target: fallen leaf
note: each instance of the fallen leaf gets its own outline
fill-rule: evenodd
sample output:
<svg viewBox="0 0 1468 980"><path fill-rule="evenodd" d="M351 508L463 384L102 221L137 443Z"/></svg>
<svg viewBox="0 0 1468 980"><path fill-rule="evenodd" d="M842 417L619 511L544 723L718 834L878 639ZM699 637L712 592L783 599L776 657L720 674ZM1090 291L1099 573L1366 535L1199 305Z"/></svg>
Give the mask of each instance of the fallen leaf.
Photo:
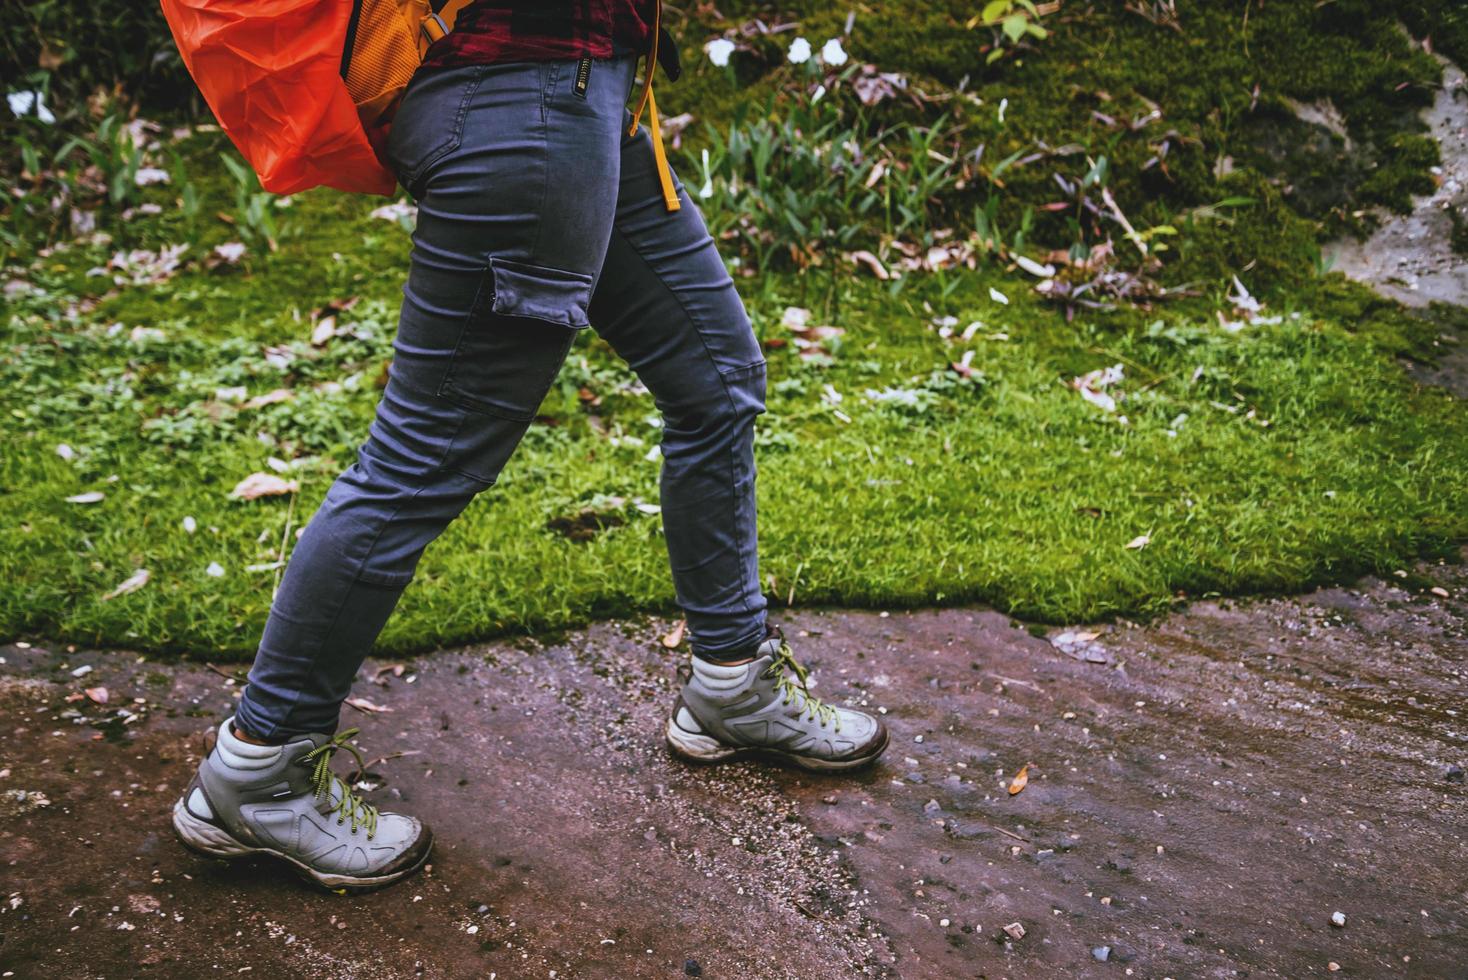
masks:
<svg viewBox="0 0 1468 980"><path fill-rule="evenodd" d="M782 316L781 326L793 331L800 331L805 329L812 313L807 309L791 306L786 308Z"/></svg>
<svg viewBox="0 0 1468 980"><path fill-rule="evenodd" d="M1008 788L1008 794L1011 796L1017 795L1025 789L1028 781L1028 764L1025 764L1015 776ZM1023 930L1021 929L1020 935L1014 938L1022 938L1023 934Z"/></svg>
<svg viewBox="0 0 1468 980"><path fill-rule="evenodd" d="M140 569L102 597L104 601L123 595L138 591L147 584L151 576L147 569Z"/></svg>
<svg viewBox="0 0 1468 980"><path fill-rule="evenodd" d="M673 629L661 638L661 642L664 647L671 650L677 648L682 642L686 627L686 620L680 620Z"/></svg>
<svg viewBox="0 0 1468 980"><path fill-rule="evenodd" d="M1017 266L1029 273L1040 278L1052 278L1056 272L1055 266L1048 264L1041 264L1021 255L1015 255L1014 260Z"/></svg>
<svg viewBox="0 0 1468 980"><path fill-rule="evenodd" d="M376 704L364 698L358 697L346 698L345 703L361 711L368 713L392 712L392 708Z"/></svg>
<svg viewBox="0 0 1468 980"><path fill-rule="evenodd" d="M335 335L336 321L334 316L326 316L321 319L313 329L310 342L314 346L323 346Z"/></svg>
<svg viewBox="0 0 1468 980"><path fill-rule="evenodd" d="M85 689L84 693L87 698L96 704L103 705L107 704L109 700L109 692L107 688L103 686L99 686Z"/></svg>
<svg viewBox="0 0 1468 980"><path fill-rule="evenodd" d="M884 281L890 280L890 274L879 258L870 251L860 250L850 254L850 258L857 264L867 267L877 279Z"/></svg>
<svg viewBox="0 0 1468 980"><path fill-rule="evenodd" d="M1150 542L1150 535L1144 534L1136 537L1126 544L1125 548L1129 550L1139 550L1146 547Z"/></svg>
<svg viewBox="0 0 1468 980"><path fill-rule="evenodd" d="M1070 385L1087 401L1108 412L1115 412L1117 400L1104 390L1124 379L1124 369L1120 363L1107 368L1095 370L1071 380Z"/></svg>
<svg viewBox="0 0 1468 980"><path fill-rule="evenodd" d="M286 480L271 473L257 472L241 480L231 492L230 497L247 501L267 496L276 496L296 493L299 489L298 481Z"/></svg>
<svg viewBox="0 0 1468 980"><path fill-rule="evenodd" d="M371 218L397 222L415 220L418 212L417 207L411 204L405 199L401 199L393 203L376 208L370 214Z"/></svg>
<svg viewBox="0 0 1468 980"><path fill-rule="evenodd" d="M246 252L246 246L239 242L225 242L214 247L213 254L222 264L237 264Z"/></svg>
<svg viewBox="0 0 1468 980"><path fill-rule="evenodd" d="M240 406L242 410L251 410L290 400L294 397L294 392L287 388L278 388L268 392L254 397L244 402Z"/></svg>
<svg viewBox="0 0 1468 980"><path fill-rule="evenodd" d="M81 504L88 504L98 502L104 499L105 495L102 491L90 491L65 498L66 502Z"/></svg>

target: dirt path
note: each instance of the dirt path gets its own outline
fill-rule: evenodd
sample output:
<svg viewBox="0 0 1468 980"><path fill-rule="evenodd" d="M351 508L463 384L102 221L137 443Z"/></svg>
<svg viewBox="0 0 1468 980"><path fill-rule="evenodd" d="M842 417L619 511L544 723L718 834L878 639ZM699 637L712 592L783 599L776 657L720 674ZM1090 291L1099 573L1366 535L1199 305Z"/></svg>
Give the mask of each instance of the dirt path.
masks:
<svg viewBox="0 0 1468 980"><path fill-rule="evenodd" d="M1430 566L1405 579L1238 607L1202 604L1150 628L1125 627L1060 648L990 611L805 612L783 618L829 697L885 708L895 742L881 766L853 780L754 767L690 768L668 759L659 737L678 659L655 642L667 623L606 624L539 648L494 645L428 656L356 692L392 711L350 716L363 730L378 801L432 816L440 841L429 873L371 897L314 894L268 863L229 867L190 856L173 841L165 818L202 746L199 732L229 711L238 686L200 665L160 666L129 654L0 647L0 868L0 972L20 977L854 977L1324 977L1333 961L1345 976L1468 977L1468 731L1468 568ZM1004 786L1022 764L1031 764L1029 788L1011 798ZM66 696L101 685L110 693L105 708Z"/></svg>

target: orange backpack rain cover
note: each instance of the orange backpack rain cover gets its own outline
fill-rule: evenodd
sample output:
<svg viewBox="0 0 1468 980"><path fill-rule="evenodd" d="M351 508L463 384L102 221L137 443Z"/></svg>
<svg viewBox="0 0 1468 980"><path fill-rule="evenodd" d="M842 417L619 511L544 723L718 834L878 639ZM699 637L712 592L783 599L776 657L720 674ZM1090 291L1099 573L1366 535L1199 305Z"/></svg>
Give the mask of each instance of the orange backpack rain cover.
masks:
<svg viewBox="0 0 1468 980"><path fill-rule="evenodd" d="M184 62L225 132L257 173L265 190L285 195L322 184L346 191L391 195L397 183L392 173L378 159L340 72L347 29L354 5L348 0L161 0L162 8Z"/></svg>

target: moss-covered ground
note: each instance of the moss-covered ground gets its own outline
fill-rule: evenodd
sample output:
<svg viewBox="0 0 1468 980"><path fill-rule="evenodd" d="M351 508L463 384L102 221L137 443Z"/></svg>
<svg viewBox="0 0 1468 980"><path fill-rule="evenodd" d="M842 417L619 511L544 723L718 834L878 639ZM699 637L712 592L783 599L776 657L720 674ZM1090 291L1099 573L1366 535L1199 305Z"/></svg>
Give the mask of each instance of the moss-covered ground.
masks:
<svg viewBox="0 0 1468 980"><path fill-rule="evenodd" d="M920 244L972 232L967 216L996 193L1000 220L1012 228L1054 196L1054 174L1107 154L1114 198L1140 227L1175 226L1157 280L1187 290L1141 307L1063 312L1033 293L1034 279L998 259L882 283L845 265L835 250L742 271L739 281L770 359L770 412L759 423L762 564L772 602L896 605L980 601L1041 621L1152 614L1191 596L1303 588L1453 550L1468 534L1468 410L1443 392L1415 387L1399 364L1402 356L1430 357L1440 323L1417 318L1318 268L1312 250L1324 230L1352 226L1367 205L1406 207L1437 153L1411 123L1438 73L1379 5L1335 4L1206 5L1184 12L1180 32L1110 5L1065 4L1045 40L987 66L966 4L896 4L858 12L847 49L931 94L971 93L927 105L892 99L871 109L867 124L944 117L945 153L983 156L934 199ZM247 658L258 638L282 556L365 432L387 359L409 244L406 228L367 213L381 202L316 190L270 208L281 233L277 252L254 240L242 263L206 267L213 246L241 236L233 186L218 164L220 137L205 132L170 145L176 183L140 194L164 210L131 218L100 208L110 243L85 238L51 251L14 245L0 338L0 505L0 634L35 633L76 641ZM504 478L431 548L382 642L382 650L420 649L512 630L556 628L597 616L673 607L657 517L656 410L623 366L587 331ZM753 37L725 71L706 64L698 44L760 11L736 3L725 20L682 23L687 77L660 95L667 114L694 113L678 162L692 185L714 125L795 96L806 77L780 61L791 34ZM1309 195L1260 122L1327 96L1341 113L1352 148L1340 184ZM92 271L119 250L183 243L193 261L166 282L122 286ZM764 22L797 20L815 44L842 31L846 9L786 2ZM782 318L788 305L845 330L816 357L801 357ZM300 494L239 502L228 495L240 478L275 467L300 484ZM1035 211L1027 251L1067 248L1074 230L1057 212ZM1070 379L1118 364L1114 412L1084 400ZM1080 146L991 178L994 161L1041 146ZM1265 303L1252 324L1230 296L1235 274ZM331 339L310 342L318 314L349 299ZM606 526L580 541L562 532L589 510ZM141 568L150 578L135 592L104 598ZM1162 118L1138 129L1105 121L1145 116L1155 105ZM1198 207L1241 196L1251 203L1199 216ZM879 229L862 226L853 243L886 246ZM199 206L177 206L183 173ZM247 408L252 399L283 389L284 400ZM1167 140L1166 166L1148 164Z"/></svg>

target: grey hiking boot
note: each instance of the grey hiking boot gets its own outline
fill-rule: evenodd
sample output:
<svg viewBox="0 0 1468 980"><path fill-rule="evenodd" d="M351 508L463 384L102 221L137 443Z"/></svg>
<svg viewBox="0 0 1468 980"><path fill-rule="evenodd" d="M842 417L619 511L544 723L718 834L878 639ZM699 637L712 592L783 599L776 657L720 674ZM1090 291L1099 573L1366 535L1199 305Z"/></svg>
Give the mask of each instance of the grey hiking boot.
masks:
<svg viewBox="0 0 1468 980"><path fill-rule="evenodd" d="M686 759L704 762L725 761L749 755L764 755L782 759L809 770L822 771L851 769L871 763L886 749L888 732L880 720L862 712L826 704L808 693L806 669L798 663L778 630L773 630L755 651L755 660L745 664L726 666L694 658L692 676L681 692L667 726L667 741L673 753Z"/></svg>
<svg viewBox="0 0 1468 980"><path fill-rule="evenodd" d="M173 826L183 844L201 854L224 859L263 854L287 861L306 879L332 890L362 891L387 885L413 873L425 863L433 844L432 832L416 818L381 811L359 798L330 768L332 754L344 747L354 756L360 769L365 768L360 752L348 742L358 729L349 729L333 737L323 734L301 736L282 745L266 746L247 743L233 734L232 717L220 725L217 742L173 811Z"/></svg>

